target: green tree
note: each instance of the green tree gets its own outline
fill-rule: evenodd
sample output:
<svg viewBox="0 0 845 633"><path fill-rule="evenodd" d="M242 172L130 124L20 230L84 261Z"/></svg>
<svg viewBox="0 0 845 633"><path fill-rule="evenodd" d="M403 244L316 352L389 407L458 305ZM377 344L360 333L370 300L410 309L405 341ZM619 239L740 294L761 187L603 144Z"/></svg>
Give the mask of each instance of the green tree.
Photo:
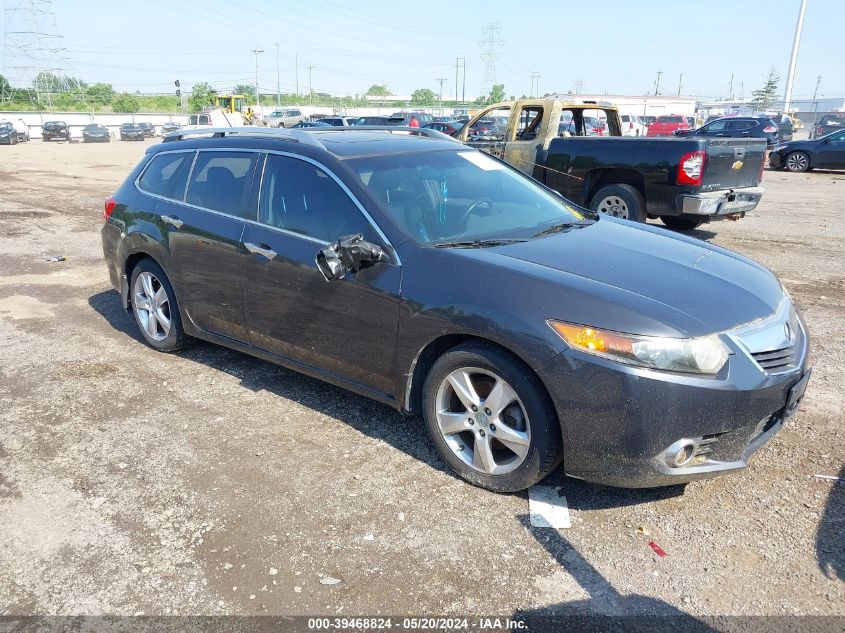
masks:
<svg viewBox="0 0 845 633"><path fill-rule="evenodd" d="M256 94L254 85L242 84L237 84L234 89L234 94L243 95L245 99L245 104L247 105L256 104Z"/></svg>
<svg viewBox="0 0 845 633"><path fill-rule="evenodd" d="M191 112L198 112L202 111L203 107L214 104L214 99L216 92L211 85L205 82L201 82L193 86L191 95L188 99L188 107Z"/></svg>
<svg viewBox="0 0 845 633"><path fill-rule="evenodd" d="M491 89L489 96L490 103L495 103L500 102L505 100L505 91L504 84L494 84Z"/></svg>
<svg viewBox="0 0 845 633"><path fill-rule="evenodd" d="M91 104L98 105L107 105L111 103L115 96L115 92L112 85L107 83L97 83L89 86L85 89L85 97Z"/></svg>
<svg viewBox="0 0 845 633"><path fill-rule="evenodd" d="M433 105L436 100L436 96L434 92L427 88L422 88L414 91L411 96L411 104L421 106Z"/></svg>
<svg viewBox="0 0 845 633"><path fill-rule="evenodd" d="M392 94L386 85L372 84L365 94L368 96L377 96L384 97L391 96Z"/></svg>
<svg viewBox="0 0 845 633"><path fill-rule="evenodd" d="M763 87L752 92L752 98L751 103L754 107L756 111L767 111L774 103L777 95L780 77L775 68L771 67L766 82Z"/></svg>
<svg viewBox="0 0 845 633"><path fill-rule="evenodd" d="M112 100L112 111L119 113L137 113L141 108L140 100L135 96L127 93L123 93Z"/></svg>

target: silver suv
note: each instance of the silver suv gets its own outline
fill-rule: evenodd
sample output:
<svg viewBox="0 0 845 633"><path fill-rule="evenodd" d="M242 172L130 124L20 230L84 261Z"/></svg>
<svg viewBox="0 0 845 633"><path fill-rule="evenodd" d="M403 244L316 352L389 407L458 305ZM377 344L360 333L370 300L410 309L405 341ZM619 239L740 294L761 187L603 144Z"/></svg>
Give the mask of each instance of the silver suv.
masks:
<svg viewBox="0 0 845 633"><path fill-rule="evenodd" d="M306 118L299 109L287 109L285 110L277 110L268 115L265 119L265 122L271 127L290 128L300 122L305 120Z"/></svg>

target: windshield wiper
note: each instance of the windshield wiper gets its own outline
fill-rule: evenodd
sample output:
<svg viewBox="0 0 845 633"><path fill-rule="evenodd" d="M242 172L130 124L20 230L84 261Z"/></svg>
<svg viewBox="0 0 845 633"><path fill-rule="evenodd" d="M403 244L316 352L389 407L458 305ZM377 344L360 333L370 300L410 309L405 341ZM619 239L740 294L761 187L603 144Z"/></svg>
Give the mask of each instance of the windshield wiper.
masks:
<svg viewBox="0 0 845 633"><path fill-rule="evenodd" d="M442 243L434 245L437 248L479 248L492 247L524 242L528 240L525 239L489 239L485 240L459 241Z"/></svg>
<svg viewBox="0 0 845 633"><path fill-rule="evenodd" d="M565 231L573 228L585 226L592 224L591 222L566 222L562 223L556 224L546 228L531 236L531 239Z"/></svg>

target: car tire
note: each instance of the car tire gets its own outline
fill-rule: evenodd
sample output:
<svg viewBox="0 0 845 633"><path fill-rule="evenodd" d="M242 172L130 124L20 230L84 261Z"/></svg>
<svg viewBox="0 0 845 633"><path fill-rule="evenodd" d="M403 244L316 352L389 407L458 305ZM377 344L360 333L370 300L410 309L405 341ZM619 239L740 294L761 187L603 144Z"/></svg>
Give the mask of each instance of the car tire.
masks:
<svg viewBox="0 0 845 633"><path fill-rule="evenodd" d="M131 310L136 323L143 338L150 347L163 352L173 352L184 348L191 344L192 338L184 332L175 292L165 272L154 260L147 258L137 263L132 271L129 288Z"/></svg>
<svg viewBox="0 0 845 633"><path fill-rule="evenodd" d="M423 418L432 442L452 470L463 479L477 486L501 493L516 492L532 486L544 478L561 463L563 453L560 427L552 402L540 381L527 366L508 352L494 345L482 342L474 342L455 347L443 354L432 366L423 385ZM453 384L462 384L460 375L473 385L472 394L460 397ZM488 401L491 409L485 411Z"/></svg>
<svg viewBox="0 0 845 633"><path fill-rule="evenodd" d="M640 193L635 187L625 184L611 184L602 186L592 197L590 207L594 212L636 222L644 222L646 216L644 199Z"/></svg>
<svg viewBox="0 0 845 633"><path fill-rule="evenodd" d="M692 217L686 216L661 216L660 218L662 223L670 229L678 231L690 231L695 229L700 226L703 222L702 220Z"/></svg>
<svg viewBox="0 0 845 633"><path fill-rule="evenodd" d="M805 172L811 169L810 157L806 152L800 151L795 151L788 154L784 157L784 161L785 169L789 171L798 173Z"/></svg>

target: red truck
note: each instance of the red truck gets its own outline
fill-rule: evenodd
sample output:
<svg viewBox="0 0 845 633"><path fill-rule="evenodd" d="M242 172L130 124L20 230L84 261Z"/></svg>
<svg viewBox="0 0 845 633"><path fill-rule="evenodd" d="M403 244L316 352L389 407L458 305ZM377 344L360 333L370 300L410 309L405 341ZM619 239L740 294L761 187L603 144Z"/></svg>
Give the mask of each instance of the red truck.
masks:
<svg viewBox="0 0 845 633"><path fill-rule="evenodd" d="M685 116L672 114L660 116L648 126L647 137L659 137L672 136L674 131L679 130L687 130L691 128Z"/></svg>

